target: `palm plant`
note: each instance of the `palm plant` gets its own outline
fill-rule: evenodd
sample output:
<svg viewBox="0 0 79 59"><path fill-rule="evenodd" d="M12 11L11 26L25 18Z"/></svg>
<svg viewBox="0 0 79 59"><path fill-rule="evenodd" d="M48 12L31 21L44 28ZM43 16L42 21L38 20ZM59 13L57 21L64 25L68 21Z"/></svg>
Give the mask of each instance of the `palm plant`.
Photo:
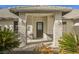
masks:
<svg viewBox="0 0 79 59"><path fill-rule="evenodd" d="M7 51L5 50L9 51L14 48L18 47L20 43L18 39L17 40L18 37L14 32L9 29L5 28L2 30L0 30L0 51Z"/></svg>
<svg viewBox="0 0 79 59"><path fill-rule="evenodd" d="M62 52L63 50L63 53L77 53L78 49L79 43L78 35L75 35L71 33L67 33L63 34L63 35L59 41L59 45Z"/></svg>

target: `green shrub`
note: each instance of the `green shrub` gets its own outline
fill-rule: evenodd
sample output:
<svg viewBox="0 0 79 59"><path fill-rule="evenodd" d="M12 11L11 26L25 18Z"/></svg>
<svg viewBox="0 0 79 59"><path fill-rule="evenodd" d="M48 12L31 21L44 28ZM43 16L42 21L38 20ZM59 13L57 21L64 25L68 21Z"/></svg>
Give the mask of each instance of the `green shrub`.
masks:
<svg viewBox="0 0 79 59"><path fill-rule="evenodd" d="M78 36L71 33L67 33L63 34L63 35L59 41L59 46L61 51L63 51L63 53L77 53L79 42Z"/></svg>
<svg viewBox="0 0 79 59"><path fill-rule="evenodd" d="M4 28L3 30L0 30L0 51L7 51L5 50L9 51L14 48L18 47L20 43L18 39L18 36L12 31L8 29Z"/></svg>

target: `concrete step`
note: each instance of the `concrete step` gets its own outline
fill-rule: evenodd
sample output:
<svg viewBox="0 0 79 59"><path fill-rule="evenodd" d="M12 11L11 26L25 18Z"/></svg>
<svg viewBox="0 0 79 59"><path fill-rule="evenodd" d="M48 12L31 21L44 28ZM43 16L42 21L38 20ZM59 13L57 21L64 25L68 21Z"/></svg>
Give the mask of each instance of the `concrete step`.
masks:
<svg viewBox="0 0 79 59"><path fill-rule="evenodd" d="M35 43L31 44L27 44L26 46L19 48L14 49L14 51L33 51L34 48L42 45L42 44L51 45L52 45L52 42L40 42L42 43L37 43L33 44Z"/></svg>

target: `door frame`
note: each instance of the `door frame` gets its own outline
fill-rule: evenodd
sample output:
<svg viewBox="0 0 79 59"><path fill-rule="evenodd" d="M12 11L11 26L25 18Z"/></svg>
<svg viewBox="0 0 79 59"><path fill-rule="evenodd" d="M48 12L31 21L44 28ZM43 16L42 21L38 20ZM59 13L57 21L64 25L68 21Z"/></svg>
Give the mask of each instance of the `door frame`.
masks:
<svg viewBox="0 0 79 59"><path fill-rule="evenodd" d="M43 29L44 23L42 22L36 22L36 38L37 36L37 39L38 37L39 39L37 30L38 32L38 23L41 23L42 25L42 37L39 37L42 38L43 38L43 33L44 27Z"/></svg>

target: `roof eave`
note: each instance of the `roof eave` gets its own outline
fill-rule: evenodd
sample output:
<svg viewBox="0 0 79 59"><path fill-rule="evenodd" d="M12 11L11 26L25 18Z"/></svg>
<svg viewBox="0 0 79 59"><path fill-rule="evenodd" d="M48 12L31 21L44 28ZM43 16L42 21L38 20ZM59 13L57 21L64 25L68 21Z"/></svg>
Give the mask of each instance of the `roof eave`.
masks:
<svg viewBox="0 0 79 59"><path fill-rule="evenodd" d="M55 7L57 8L53 7L55 8L49 6L47 7L25 7L27 8L23 7L22 8L18 7L9 9L14 12L36 12L36 11L40 12L38 11L42 12L46 11L47 12L54 12L52 11L56 12L55 11L68 12L72 10L71 8L63 8Z"/></svg>

